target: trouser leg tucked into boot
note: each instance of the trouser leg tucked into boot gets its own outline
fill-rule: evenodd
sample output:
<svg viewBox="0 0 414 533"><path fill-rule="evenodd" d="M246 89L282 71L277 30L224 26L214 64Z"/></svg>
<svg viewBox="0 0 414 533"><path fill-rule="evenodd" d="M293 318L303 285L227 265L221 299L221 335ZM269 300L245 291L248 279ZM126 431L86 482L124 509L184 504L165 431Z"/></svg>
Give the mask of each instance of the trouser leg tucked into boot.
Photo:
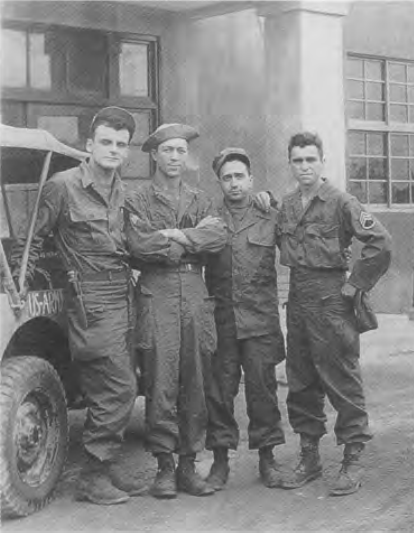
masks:
<svg viewBox="0 0 414 533"><path fill-rule="evenodd" d="M322 475L322 466L319 454L319 439L301 433L300 442L301 449L299 462L291 476L284 477L281 487L287 489L293 489L298 488Z"/></svg>
<svg viewBox="0 0 414 533"><path fill-rule="evenodd" d="M282 480L282 474L277 464L274 459L272 446L267 446L265 447L259 448L259 470L262 481L265 486L269 488L273 488L280 487Z"/></svg>
<svg viewBox="0 0 414 533"><path fill-rule="evenodd" d="M96 458L89 456L86 461L77 484L75 498L79 501L88 501L95 504L102 505L111 505L123 503L129 501L129 496L127 493L113 485L109 472L110 465L109 462L102 462Z"/></svg>
<svg viewBox="0 0 414 533"><path fill-rule="evenodd" d="M333 487L330 491L331 496L340 496L350 494L358 491L362 483L363 468L360 462L360 457L365 446L364 443L353 443L345 445L342 466Z"/></svg>
<svg viewBox="0 0 414 533"><path fill-rule="evenodd" d="M174 457L172 453L160 453L156 455L158 463L158 469L151 491L152 496L158 498L169 499L177 497L177 491L176 474Z"/></svg>
<svg viewBox="0 0 414 533"><path fill-rule="evenodd" d="M214 494L214 489L204 480L201 477L196 471L195 466L195 454L190 454L188 455L180 455L177 471L177 484L178 490L185 492L194 496L206 496Z"/></svg>
<svg viewBox="0 0 414 533"><path fill-rule="evenodd" d="M206 481L215 491L219 491L223 489L227 482L230 470L228 462L228 448L214 448L213 452L214 456L214 461L212 465L208 476Z"/></svg>

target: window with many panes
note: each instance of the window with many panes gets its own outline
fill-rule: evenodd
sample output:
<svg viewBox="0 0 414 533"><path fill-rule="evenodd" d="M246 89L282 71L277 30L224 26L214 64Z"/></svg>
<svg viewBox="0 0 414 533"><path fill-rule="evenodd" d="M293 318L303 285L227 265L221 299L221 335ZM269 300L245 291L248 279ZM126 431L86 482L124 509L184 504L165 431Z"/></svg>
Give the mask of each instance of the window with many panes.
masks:
<svg viewBox="0 0 414 533"><path fill-rule="evenodd" d="M1 30L2 114L2 121L10 125L45 128L62 141L78 148L84 148L90 122L97 110L103 106L116 105L128 109L135 117L137 130L131 143L129 160L122 170L123 177L133 182L136 178L149 178L151 163L149 156L141 151L141 145L150 132L156 127L158 118L157 55L157 41L155 37L54 26L26 26L9 24Z"/></svg>
<svg viewBox="0 0 414 533"><path fill-rule="evenodd" d="M349 55L346 64L346 109L348 125L347 164L348 190L363 203L393 207L414 207L414 62L407 62L364 57Z"/></svg>

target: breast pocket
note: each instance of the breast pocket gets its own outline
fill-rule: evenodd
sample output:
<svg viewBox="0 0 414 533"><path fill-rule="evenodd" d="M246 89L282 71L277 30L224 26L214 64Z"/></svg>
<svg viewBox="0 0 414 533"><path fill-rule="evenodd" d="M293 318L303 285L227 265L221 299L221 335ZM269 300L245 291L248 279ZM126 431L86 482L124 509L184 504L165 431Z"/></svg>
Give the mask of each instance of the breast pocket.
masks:
<svg viewBox="0 0 414 533"><path fill-rule="evenodd" d="M275 254L276 238L272 227L262 226L261 231L257 231L257 228L252 229L248 234L249 251L248 256L250 265L246 265L248 273L250 271L250 283L258 285L266 285L275 281Z"/></svg>
<svg viewBox="0 0 414 533"><path fill-rule="evenodd" d="M89 206L84 206L77 204L69 205L69 217L73 228L76 234L78 246L88 248L91 244L96 245L104 245L107 241L107 237L109 230L109 215L104 207L92 210Z"/></svg>

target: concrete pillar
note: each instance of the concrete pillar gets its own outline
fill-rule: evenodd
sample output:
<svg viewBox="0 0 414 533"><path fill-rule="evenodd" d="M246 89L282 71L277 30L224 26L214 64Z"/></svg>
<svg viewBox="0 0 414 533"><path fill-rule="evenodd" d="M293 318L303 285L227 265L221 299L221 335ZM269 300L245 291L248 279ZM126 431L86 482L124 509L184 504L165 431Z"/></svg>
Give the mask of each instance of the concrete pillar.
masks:
<svg viewBox="0 0 414 533"><path fill-rule="evenodd" d="M268 182L278 198L294 186L289 175L287 161L287 145L289 137L298 131L311 130L319 133L324 143L326 158L326 174L338 187L345 188L345 135L343 57L343 36L342 29L343 17L347 12L346 5L338 2L287 1L263 3L257 14L265 17L264 30L266 60L267 138L267 162Z"/></svg>

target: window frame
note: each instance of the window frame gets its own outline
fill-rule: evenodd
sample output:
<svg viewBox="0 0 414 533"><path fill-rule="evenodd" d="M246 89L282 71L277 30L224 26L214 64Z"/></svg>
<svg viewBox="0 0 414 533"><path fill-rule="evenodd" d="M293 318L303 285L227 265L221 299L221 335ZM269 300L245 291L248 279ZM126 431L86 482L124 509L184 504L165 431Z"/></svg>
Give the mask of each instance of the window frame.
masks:
<svg viewBox="0 0 414 533"><path fill-rule="evenodd" d="M345 110L346 128L347 134L354 132L365 133L380 133L385 134L387 170L388 180L387 178L388 199L387 203L370 203L368 198L368 204L371 209L383 210L410 211L414 210L414 197L411 203L401 204L392 203L391 187L392 189L391 168L391 134L397 134L414 135L414 122L409 122L403 123L390 121L390 90L389 67L389 63L397 63L414 65L414 60L410 60L398 58L351 52L347 52L345 56L344 73L345 87L349 80L354 80L357 78L347 77L346 66L346 60L351 59L381 61L384 66L384 89L385 93L384 110L384 121L377 121L349 118L346 111L346 105L348 101L359 101L366 102L367 99L360 100L347 97L345 88ZM349 145L347 135L347 164L350 160ZM414 181L408 176L407 183L414 185ZM351 180L347 174L347 188ZM406 88L409 84L405 83Z"/></svg>

